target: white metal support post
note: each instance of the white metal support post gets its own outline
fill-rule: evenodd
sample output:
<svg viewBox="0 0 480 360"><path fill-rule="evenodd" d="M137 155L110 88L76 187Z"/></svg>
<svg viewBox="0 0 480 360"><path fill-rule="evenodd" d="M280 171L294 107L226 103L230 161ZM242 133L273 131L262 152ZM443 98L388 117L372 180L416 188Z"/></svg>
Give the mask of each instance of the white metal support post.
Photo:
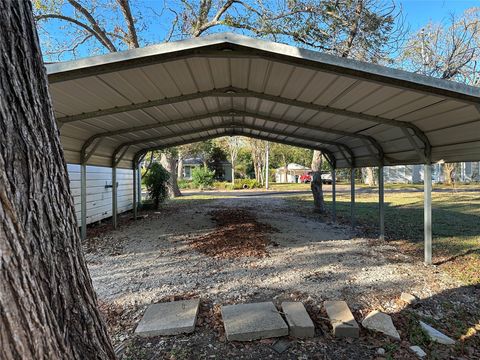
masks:
<svg viewBox="0 0 480 360"><path fill-rule="evenodd" d="M86 199L86 166L85 164L81 164L80 168L81 176L81 182L80 186L81 190L81 228L80 232L81 238L82 240L86 239L87 232L86 225L87 212Z"/></svg>
<svg viewBox="0 0 480 360"><path fill-rule="evenodd" d="M116 170L116 166L115 164L112 168L112 220L113 228L116 229L118 224L117 223L117 187Z"/></svg>
<svg viewBox="0 0 480 360"><path fill-rule="evenodd" d="M384 195L384 169L383 165L380 165L379 168L378 180L379 186L379 239L383 241L384 239L385 241L385 216Z"/></svg>
<svg viewBox="0 0 480 360"><path fill-rule="evenodd" d="M137 220L137 176L137 172L138 170L136 164L134 163L132 168L133 176L133 205L132 203L133 211L133 216L134 220Z"/></svg>
<svg viewBox="0 0 480 360"><path fill-rule="evenodd" d="M351 224L353 230L355 227L355 169L353 166L351 169L351 205L350 203L351 211Z"/></svg>
<svg viewBox="0 0 480 360"><path fill-rule="evenodd" d="M425 264L430 265L432 264L432 169L430 163L426 163L424 166L424 238Z"/></svg>
<svg viewBox="0 0 480 360"><path fill-rule="evenodd" d="M137 195L138 193L137 200L137 209L141 207L142 201L142 197L141 178L141 164L139 161L138 165L137 180Z"/></svg>
<svg viewBox="0 0 480 360"><path fill-rule="evenodd" d="M333 222L336 222L336 170L335 166L332 166L332 212Z"/></svg>
<svg viewBox="0 0 480 360"><path fill-rule="evenodd" d="M266 144L266 148L265 167L265 189L268 190L269 188L269 143L267 140Z"/></svg>

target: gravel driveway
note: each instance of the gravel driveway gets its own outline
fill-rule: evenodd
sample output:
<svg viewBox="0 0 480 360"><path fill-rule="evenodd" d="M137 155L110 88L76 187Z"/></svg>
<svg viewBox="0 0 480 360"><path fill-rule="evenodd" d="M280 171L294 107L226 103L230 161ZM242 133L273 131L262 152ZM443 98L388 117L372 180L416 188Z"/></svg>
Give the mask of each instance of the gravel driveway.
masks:
<svg viewBox="0 0 480 360"><path fill-rule="evenodd" d="M371 309L380 307L387 312L393 313L399 310L398 297L403 290L423 299L459 285L442 272L425 266L407 255L401 253L395 245L366 239L353 237L350 228L321 221L318 217L299 214L285 198L285 193L239 193L210 199L184 198L167 203L160 212L149 212L144 219L121 226L118 230L104 233L88 241L86 257L99 300L127 309L135 309L134 318L150 303L188 296L198 296L215 306L220 304L265 301L296 298L319 307L323 300L346 300L354 313L361 317ZM264 236L268 237L267 257L213 257L197 251L192 246L192 240L215 231L217 226L211 214L222 209L230 211L240 209L249 213L261 224L274 228ZM119 341L129 337L120 331Z"/></svg>

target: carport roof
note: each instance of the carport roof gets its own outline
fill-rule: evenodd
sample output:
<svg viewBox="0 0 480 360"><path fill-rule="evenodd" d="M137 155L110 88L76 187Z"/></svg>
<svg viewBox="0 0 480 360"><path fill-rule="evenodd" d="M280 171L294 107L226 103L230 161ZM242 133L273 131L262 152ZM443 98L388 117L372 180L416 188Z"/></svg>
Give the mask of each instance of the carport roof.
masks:
<svg viewBox="0 0 480 360"><path fill-rule="evenodd" d="M428 77L285 45L228 33L187 40L157 45L73 61L46 65L50 90L67 162L131 168L135 159L145 151L194 142L220 136L241 135L315 149L323 150L337 168L420 163L431 161L470 161L480 159L480 89L462 84Z"/></svg>

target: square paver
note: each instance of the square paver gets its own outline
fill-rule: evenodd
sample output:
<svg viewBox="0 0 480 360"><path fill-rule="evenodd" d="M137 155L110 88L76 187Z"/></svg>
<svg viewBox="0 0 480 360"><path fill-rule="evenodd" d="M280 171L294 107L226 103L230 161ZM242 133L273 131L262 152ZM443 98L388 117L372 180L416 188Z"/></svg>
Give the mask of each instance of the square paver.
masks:
<svg viewBox="0 0 480 360"><path fill-rule="evenodd" d="M199 307L200 299L193 299L191 300L187 300L153 304L148 307L143 316L135 331L135 334L145 337L163 335L175 335L183 333L190 333L194 331Z"/></svg>
<svg viewBox="0 0 480 360"><path fill-rule="evenodd" d="M250 341L258 339L279 337L288 335L288 327L280 314L272 302L263 302L261 303L256 303L222 306L221 310L227 339L230 341Z"/></svg>

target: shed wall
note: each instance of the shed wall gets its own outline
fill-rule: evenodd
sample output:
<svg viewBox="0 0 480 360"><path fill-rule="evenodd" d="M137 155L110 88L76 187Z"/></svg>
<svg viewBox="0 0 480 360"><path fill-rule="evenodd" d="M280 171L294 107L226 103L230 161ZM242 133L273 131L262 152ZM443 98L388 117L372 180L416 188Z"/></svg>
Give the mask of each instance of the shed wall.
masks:
<svg viewBox="0 0 480 360"><path fill-rule="evenodd" d="M87 185L86 183L87 195L87 224L89 224L112 216L112 168L108 167L86 166L86 170ZM126 169L117 169L118 195L118 214L133 209L133 175L132 170ZM80 223L81 214L80 179L80 165L68 164L67 167L69 175L71 192L74 199L75 210L78 221Z"/></svg>

